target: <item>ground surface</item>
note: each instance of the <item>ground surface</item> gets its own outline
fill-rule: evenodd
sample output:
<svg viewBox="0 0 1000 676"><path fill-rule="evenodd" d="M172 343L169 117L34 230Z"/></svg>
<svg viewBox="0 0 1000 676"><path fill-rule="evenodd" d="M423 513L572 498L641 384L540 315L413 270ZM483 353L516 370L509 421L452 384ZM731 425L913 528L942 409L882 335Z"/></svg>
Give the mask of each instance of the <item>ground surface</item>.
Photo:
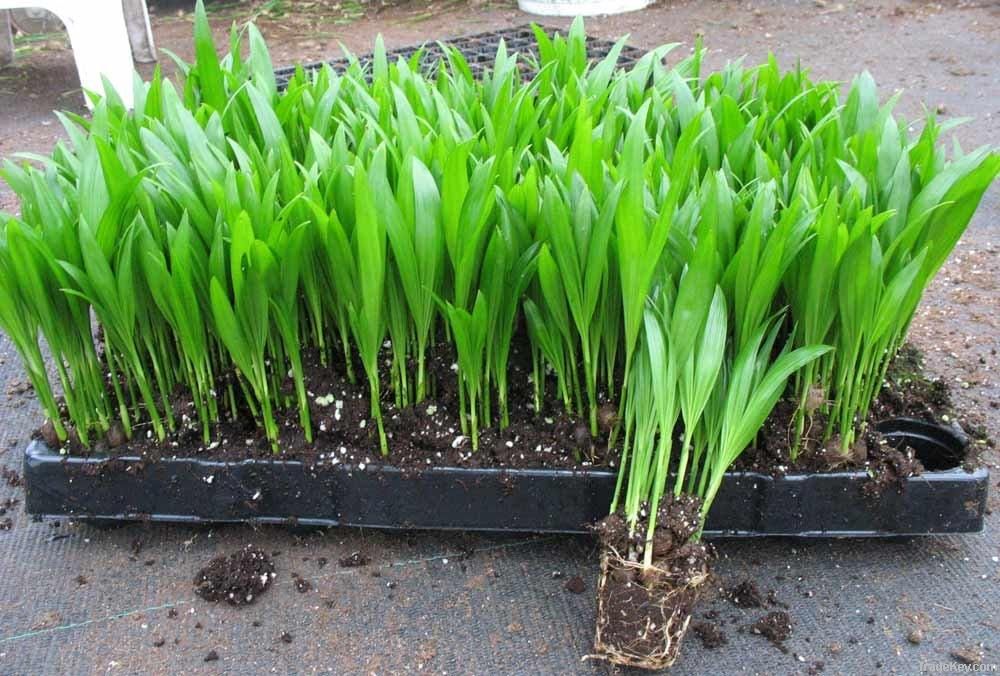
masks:
<svg viewBox="0 0 1000 676"><path fill-rule="evenodd" d="M81 525L33 523L16 504L7 510L12 529L0 531L0 674L171 673L604 673L607 667L580 660L592 643L596 559L593 541L580 538L502 538L457 534L390 534L337 530L298 538L281 529L154 527L135 525L105 532ZM953 651L983 649L986 663L1000 664L1000 488L994 487L985 534L898 542L774 540L718 543L721 584L730 585L748 577L788 605L794 628L785 654L761 637L741 630L778 607L740 609L723 600L705 604L700 615L715 610L729 644L709 652L691 635L673 673L918 673L922 666L954 663ZM947 117L974 116L957 134L966 147L1000 140L1000 6L992 2L885 2L692 0L661 3L646 12L588 22L591 32L611 38L631 32L633 44L647 47L704 34L714 64L744 54L754 63L772 49L787 66L799 59L817 76L846 79L863 67L871 71L887 95L898 87L907 90L899 109L914 116L924 103ZM1000 321L1000 186L994 187L961 244L928 294L911 335L927 354L929 370L955 384L957 400L995 437L1000 436L1000 357L996 356ZM337 55L339 42L362 52L381 31L389 47L523 23L528 18L507 4L302 2L215 4L220 34L231 20L257 13L278 64ZM20 43L17 66L0 71L0 158L17 151L46 152L60 133L52 108L82 109L71 55L58 35ZM192 579L209 560L251 542L274 556L276 581L252 606L211 605L195 596ZM39 414L9 342L0 338L0 465L15 468ZM153 11L157 44L189 57L190 16L175 2ZM372 558L368 566L342 569L336 561L358 550ZM578 574L587 585L582 593L567 592L566 581ZM23 491L0 480L0 502ZM16 208L9 191L0 183L0 208Z"/></svg>

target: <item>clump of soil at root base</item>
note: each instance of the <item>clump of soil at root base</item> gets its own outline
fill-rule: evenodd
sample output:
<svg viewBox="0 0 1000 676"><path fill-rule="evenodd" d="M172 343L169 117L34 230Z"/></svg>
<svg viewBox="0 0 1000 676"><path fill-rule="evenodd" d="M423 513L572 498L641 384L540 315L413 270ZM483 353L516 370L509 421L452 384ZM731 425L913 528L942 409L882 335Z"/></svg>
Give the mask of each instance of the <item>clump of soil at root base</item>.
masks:
<svg viewBox="0 0 1000 676"><path fill-rule="evenodd" d="M700 525L700 502L696 497L683 496L665 496L657 512L657 521L651 545L653 549L652 566L643 564L647 524L640 522L630 538L626 520L618 513L607 517L596 528L602 547L601 573L598 585L598 606L595 644L596 656L616 664L651 669L662 669L671 665L679 654L680 644L690 624L692 611L708 579L711 554L707 544L690 541Z"/></svg>
<svg viewBox="0 0 1000 676"><path fill-rule="evenodd" d="M249 545L227 556L220 556L212 559L206 567L199 571L194 580L196 593L207 601L216 602L225 601L234 606L250 604L262 593L268 589L275 576L275 566L266 553L255 547Z"/></svg>

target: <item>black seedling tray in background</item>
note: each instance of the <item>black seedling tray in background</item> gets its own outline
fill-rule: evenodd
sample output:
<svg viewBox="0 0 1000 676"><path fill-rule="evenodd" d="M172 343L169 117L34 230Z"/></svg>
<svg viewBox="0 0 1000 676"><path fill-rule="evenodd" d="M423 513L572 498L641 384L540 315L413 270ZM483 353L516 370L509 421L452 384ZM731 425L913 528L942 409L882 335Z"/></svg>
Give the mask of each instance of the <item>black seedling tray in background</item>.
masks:
<svg viewBox="0 0 1000 676"><path fill-rule="evenodd" d="M474 76L479 79L487 68L492 67L501 39L505 42L508 53L517 53L521 56L519 63L523 76L529 78L536 74L532 64L538 61L538 53L535 35L529 24L503 30L486 32L454 38L447 38L440 41L457 49L465 58ZM436 41L418 45L409 46L386 51L391 63L400 58L408 59L422 49L421 70L430 75L446 55L440 44ZM599 61L608 55L615 43L604 39L587 37L588 57L593 61ZM304 64L300 67L307 73L314 72L327 65L339 72L346 70L351 63L346 57L340 57L327 61ZM618 67L629 68L634 65L647 52L627 44L619 54ZM275 73L279 89L283 89L296 71L296 65L276 69ZM373 58L371 52L356 57L362 66L368 66ZM543 27L551 36L557 30Z"/></svg>
<svg viewBox="0 0 1000 676"><path fill-rule="evenodd" d="M608 513L616 478L612 470L430 468L418 471L373 465L366 468L282 460L216 461L198 458L85 457L60 455L36 440L25 450L24 473L27 512L45 518L72 518L99 522L148 521L195 523L249 522L309 526L353 526L392 529L425 529L518 532L582 533ZM873 495L873 478L865 471L790 474L776 477L757 473L729 472L709 514L705 536L869 537L978 532L982 529L989 479L986 469L962 470L967 439L954 429L907 419L891 419L879 427L891 444L910 446L929 471L886 486Z"/></svg>

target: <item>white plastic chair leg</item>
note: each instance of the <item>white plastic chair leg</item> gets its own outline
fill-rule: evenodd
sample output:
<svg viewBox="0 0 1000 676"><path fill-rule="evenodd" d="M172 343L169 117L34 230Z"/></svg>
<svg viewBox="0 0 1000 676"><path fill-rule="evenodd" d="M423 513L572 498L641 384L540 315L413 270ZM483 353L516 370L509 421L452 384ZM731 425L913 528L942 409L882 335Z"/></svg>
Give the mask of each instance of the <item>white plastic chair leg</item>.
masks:
<svg viewBox="0 0 1000 676"><path fill-rule="evenodd" d="M157 60L155 47L146 0L122 0L123 9L128 30L133 57L138 63L151 63Z"/></svg>
<svg viewBox="0 0 1000 676"><path fill-rule="evenodd" d="M6 10L0 10L0 68L13 63L14 51L13 36L10 19L10 13Z"/></svg>
<svg viewBox="0 0 1000 676"><path fill-rule="evenodd" d="M82 87L88 90L103 93L102 75L111 83L124 103L131 108L133 104L133 64L128 32L121 0L0 0L0 9L33 6L48 10L58 16L65 26L69 36Z"/></svg>
<svg viewBox="0 0 1000 676"><path fill-rule="evenodd" d="M48 8L58 15L66 27L76 62L82 88L103 93L102 75L109 81L127 107L131 108L133 104L133 70L132 54L122 7L118 0L85 3L85 8L74 2L70 2L71 9L66 10L61 3L54 3Z"/></svg>

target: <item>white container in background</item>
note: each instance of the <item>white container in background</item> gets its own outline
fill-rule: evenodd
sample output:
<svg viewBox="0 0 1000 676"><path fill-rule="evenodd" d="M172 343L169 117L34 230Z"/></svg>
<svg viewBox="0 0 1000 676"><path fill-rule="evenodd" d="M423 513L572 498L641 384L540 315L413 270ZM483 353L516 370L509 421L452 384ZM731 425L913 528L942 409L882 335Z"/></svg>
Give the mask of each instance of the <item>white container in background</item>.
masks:
<svg viewBox="0 0 1000 676"><path fill-rule="evenodd" d="M642 9L651 4L653 0L518 0L518 5L521 10L528 13L549 16L590 16L622 13Z"/></svg>

